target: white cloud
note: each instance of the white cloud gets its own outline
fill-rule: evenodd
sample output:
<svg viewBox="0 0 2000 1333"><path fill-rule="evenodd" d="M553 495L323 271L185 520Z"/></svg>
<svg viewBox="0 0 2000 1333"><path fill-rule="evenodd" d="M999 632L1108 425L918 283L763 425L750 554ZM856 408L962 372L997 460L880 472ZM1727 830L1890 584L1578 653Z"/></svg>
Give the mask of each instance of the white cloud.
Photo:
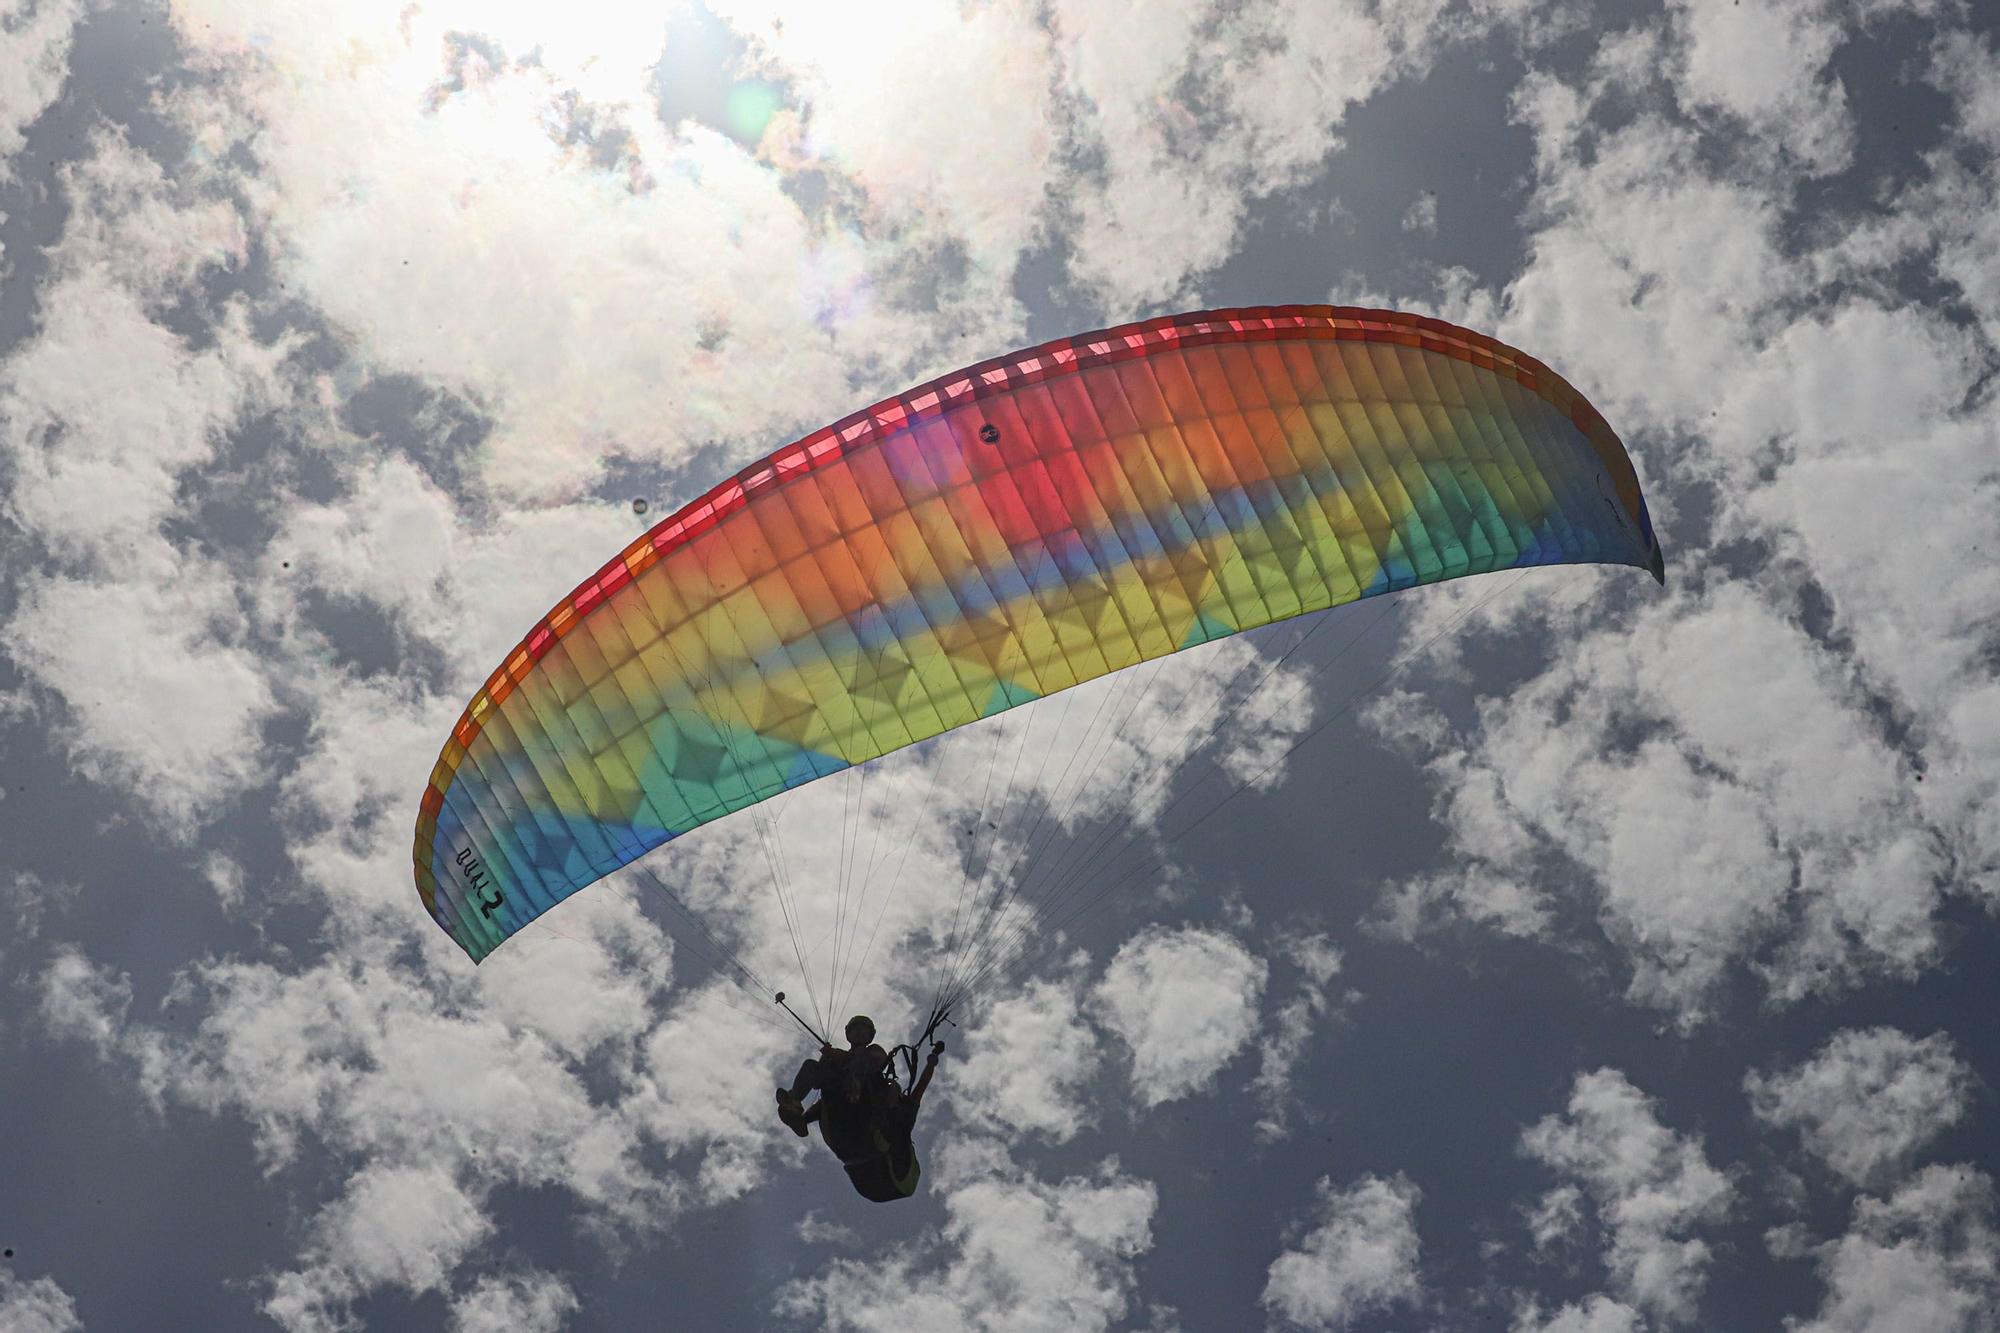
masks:
<svg viewBox="0 0 2000 1333"><path fill-rule="evenodd" d="M1531 1305L1519 1313L1511 1327L1513 1333L1643 1333L1645 1326L1641 1313L1628 1306L1598 1293L1577 1304L1566 1304L1545 1317L1539 1306Z"/></svg>
<svg viewBox="0 0 2000 1333"><path fill-rule="evenodd" d="M519 1030L536 1032L574 1060L586 1060L592 1053L648 1027L652 1006L674 981L674 952L628 900L608 892L577 902L519 948L496 953L480 970L481 1004L487 1014Z"/></svg>
<svg viewBox="0 0 2000 1333"><path fill-rule="evenodd" d="M436 1168L370 1165L350 1179L346 1195L321 1214L306 1253L307 1267L277 1276L264 1310L288 1329L333 1329L342 1323L338 1310L365 1290L391 1285L417 1295L445 1287L450 1271L493 1230L479 1205L447 1172Z"/></svg>
<svg viewBox="0 0 2000 1333"><path fill-rule="evenodd" d="M1054 13L1065 91L1079 111L1072 133L1080 151L1101 159L1101 170L1081 175L1063 194L1073 276L1113 312L1194 299L1194 280L1229 257L1249 202L1307 180L1339 142L1337 133L1348 109L1396 80L1423 70L1451 29L1433 22L1443 7L1413 4L1377 14L1358 4L1306 0L1213 17L1205 3L1148 5L1145 22L1133 24L1123 3L1069 4Z"/></svg>
<svg viewBox="0 0 2000 1333"><path fill-rule="evenodd" d="M1852 151L1853 132L1840 79L1825 75L1826 67L1845 37L1834 3L1820 0L1674 0L1674 17L1684 41L1681 86L1683 101L1692 110L1720 110L1745 122L1749 129L1818 172L1831 172L1846 165Z"/></svg>
<svg viewBox="0 0 2000 1333"><path fill-rule="evenodd" d="M1868 668L1924 714L1933 714L1980 672L1978 621L2000 596L2000 576L1973 565L1946 587L1927 577L1919 557L1891 541L1865 543L1872 561L1853 548L1856 523L1895 523L1921 505L1928 531L1936 540L1982 546L1996 535L1994 516L1971 495L1993 473L1991 408L1960 416L1956 410L1992 355L1968 329L1952 327L1934 312L1852 301L1787 328L1733 387L1726 409L1750 442L1776 441L1786 460L1767 485L1744 489L1730 512L1737 528L1794 535L1787 542L1832 597ZM1771 451L1759 446L1725 458L1734 482L1769 460Z"/></svg>
<svg viewBox="0 0 2000 1333"><path fill-rule="evenodd" d="M1773 433L1789 459L1768 485L1748 492L1731 514L1740 530L1779 532L1782 551L1800 560L1834 606L1840 631L1852 640L1857 669L1880 686L1917 723L1913 741L1926 772L1912 798L1964 869L1958 883L1993 896L2000 887L2000 824L1992 816L2000 738L1989 722L1995 689L1988 630L2000 601L2000 569L1974 557L1957 577L1938 579L1933 552L2000 550L2000 517L1980 498L2000 482L1999 427L1990 395L1967 396L1995 356L1971 330L1950 325L1933 312L1850 303L1786 331L1743 394L1763 402L1756 438ZM1856 549L1855 531L1895 531L1907 523L1924 533L1920 542L1870 541L1866 553ZM1912 869L1930 859L1884 842L1882 853ZM1880 910L1903 911L1899 897Z"/></svg>
<svg viewBox="0 0 2000 1333"><path fill-rule="evenodd" d="M948 1070L954 1111L963 1121L1019 1134L1038 1134L1054 1142L1065 1142L1092 1121L1093 1114L1084 1093L1101 1060L1096 1034L1080 1013L1080 982L1061 982L1037 981L987 1007L978 1026L966 1032L964 1057Z"/></svg>
<svg viewBox="0 0 2000 1333"><path fill-rule="evenodd" d="M1941 32L1933 52L1935 81L1952 96L1958 133L1971 142L2000 146L2000 51L1966 30Z"/></svg>
<svg viewBox="0 0 2000 1333"><path fill-rule="evenodd" d="M2000 52L1991 36L1941 26L1926 79L1949 99L1950 110L1940 121L1946 133L1945 150L1927 159L1928 173L1918 174L1882 213L1828 249L1828 265L1859 263L1884 266L1916 259L1930 266L1978 321L1989 345L2000 340L2000 274L1988 260L2000 235L2000 218L1991 204L2000 183L1991 149L2000 141Z"/></svg>
<svg viewBox="0 0 2000 1333"><path fill-rule="evenodd" d="M1991 342L1931 306L1885 304L1895 265L1926 254L1971 254L1995 190L1944 155L1888 210L1825 218L1821 248L1786 255L1775 224L1799 186L1794 169L1733 170L1735 141L1689 130L1727 86L1766 86L1787 105L1806 95L1831 41L1829 11L1807 5L1684 8L1676 25L1607 35L1584 85L1533 75L1515 100L1540 153L1532 259L1498 301L1461 290L1451 304L1573 374L1634 442L1641 470L1720 483L1715 540L1768 549L1758 582L1730 582L1675 523L1671 488L1653 487L1676 570L1676 596L1558 663L1533 706L1487 715L1560 734L1588 714L1592 736L1500 754L1489 734L1427 747L1454 842L1483 860L1394 886L1383 917L1402 936L1459 920L1518 935L1552 934L1566 882L1546 852L1584 863L1598 881L1585 893L1634 967L1634 998L1698 1018L1741 941L1762 941L1764 977L1778 1000L1850 986L1872 975L1911 975L1936 957L1936 913L1944 890L1995 895L2000 823L1991 817L2000 731L1986 723L1994 693L1984 631L2000 601L2000 575L1973 561L1962 578L1936 579L1936 550L2000 549L2000 522L1983 497L1996 476L1992 401L1978 386L1994 361ZM1632 811L1578 796L1553 820L1512 765L1601 754L1660 720L1669 730L1625 768L1629 785L1661 782L1660 845L1687 841L1674 825L1713 825L1698 878L1673 875L1657 890L1603 878L1619 855L1652 856ZM1792 85L1716 70L1707 92L1653 82L1707 23L1782 27L1776 46L1744 46L1731 60L1773 62L1799 73ZM1945 38L1932 76L1958 98L1966 133L1983 123L1977 73L1990 59L1965 38ZM1943 268L1978 311L1989 307L1976 268L1949 258ZM1802 633L1799 602L1825 594L1833 626ZM1884 698L1917 724L1892 746L1878 719ZM1838 773L1843 781L1825 798L1801 780L1809 773ZM1922 531L1920 541L1857 536Z"/></svg>
<svg viewBox="0 0 2000 1333"><path fill-rule="evenodd" d="M1806 1147L1836 1172L1857 1184L1868 1184L1907 1162L1924 1146L1964 1117L1971 1093L1972 1071L1956 1054L1948 1036L1941 1032L1920 1040L1891 1027L1838 1031L1801 1065L1767 1074L1752 1071L1744 1081L1755 1114L1769 1125L1799 1131Z"/></svg>
<svg viewBox="0 0 2000 1333"><path fill-rule="evenodd" d="M132 998L129 981L95 965L71 947L57 950L42 975L39 1002L40 1017L49 1031L60 1037L84 1042L104 1052L114 1048Z"/></svg>
<svg viewBox="0 0 2000 1333"><path fill-rule="evenodd" d="M1660 426L1706 424L1718 391L1754 346L1749 316L1798 291L1802 274L1777 248L1778 200L1702 169L1699 135L1658 115L1644 114L1618 129L1599 133L1588 117L1607 83L1622 89L1632 71L1614 65L1587 94L1546 74L1529 74L1513 97L1515 115L1535 136L1539 179L1531 208L1542 224L1530 235L1529 261L1496 305L1446 310L1545 360L1573 381L1630 441ZM1663 56L1648 46L1633 53L1632 64L1654 69ZM1637 449L1642 478L1651 475L1654 461ZM1617 38L1607 38L1599 59L1621 52ZM1676 471L1683 476L1697 459L1675 457Z"/></svg>
<svg viewBox="0 0 2000 1333"><path fill-rule="evenodd" d="M788 80L800 111L781 116L763 145L767 159L787 171L828 170L859 187L870 230L901 231L913 251L948 238L967 258L964 286L980 302L1016 318L1008 278L1024 252L1047 236L1068 244L1071 276L1102 299L1108 318L1157 301L1194 299L1194 279L1229 256L1250 203L1312 176L1335 146L1346 110L1396 79L1421 71L1441 44L1490 24L1529 20L1500 4L1482 4L1472 19L1448 18L1434 4L1375 15L1360 5L1298 4L1217 18L1204 3L1153 4L1138 25L1120 4L1069 5L1056 12L1053 42L1029 6L1006 2L961 12L871 5L864 21L842 5L819 5L804 13L761 0L732 0L712 7L751 43L758 70ZM949 131L960 122L996 127L971 137ZM881 83L865 71L894 67L898 77ZM932 114L949 101L955 117Z"/></svg>
<svg viewBox="0 0 2000 1333"><path fill-rule="evenodd" d="M1324 1176L1317 1184L1318 1199L1310 1231L1272 1263L1260 1303L1288 1323L1307 1328L1336 1330L1349 1327L1362 1315L1417 1304L1422 1294L1419 1266L1419 1241L1412 1214L1422 1192L1401 1174L1386 1180L1371 1175L1340 1191Z"/></svg>
<svg viewBox="0 0 2000 1333"><path fill-rule="evenodd" d="M1615 1069L1577 1075L1565 1114L1548 1116L1524 1132L1520 1145L1526 1155L1549 1166L1587 1194L1608 1240L1603 1257L1616 1296L1659 1320L1693 1320L1706 1282L1711 1249L1695 1232L1723 1221L1736 1195L1730 1180L1708 1163L1698 1136L1679 1134L1659 1122L1652 1102Z"/></svg>
<svg viewBox="0 0 2000 1333"><path fill-rule="evenodd" d="M1864 1198L1857 1202L1849 1232L1819 1248L1817 1265L1826 1290L1819 1310L1812 1319L1787 1321L1792 1333L1976 1333L2000 1323L2000 1234L1994 1230L1992 1182L1969 1165L1926 1167L1886 1199Z"/></svg>
<svg viewBox="0 0 2000 1333"><path fill-rule="evenodd" d="M799 1048L792 1034L763 1022L729 998L736 994L722 983L712 983L704 992L685 997L659 1021L645 1040L642 1090L626 1113L670 1153L680 1155L675 1175L692 1175L693 1189L670 1177L671 1188L707 1202L740 1197L764 1181L768 1155L777 1149L772 1091L779 1082L789 1083ZM795 1152L803 1146L786 1141L785 1151ZM728 1059L716 1059L717 1051L729 1051Z"/></svg>
<svg viewBox="0 0 2000 1333"><path fill-rule="evenodd" d="M1410 932L1452 911L1516 934L1548 930L1553 922L1541 893L1495 896L1507 886L1551 881L1550 852L1584 869L1602 928L1634 969L1628 993L1633 1000L1699 1019L1728 975L1761 948L1772 958L1759 966L1773 994L1784 1000L1849 984L1872 973L1908 975L1934 955L1940 859L1911 825L1917 799L1899 760L1833 656L1739 585L1724 583L1695 604L1668 602L1641 613L1622 629L1585 632L1537 679L1485 705L1469 750L1456 737L1439 747L1428 768L1442 785L1441 810L1461 868L1393 890L1385 910L1392 925ZM1640 727L1649 737L1635 746L1627 737Z"/></svg>
<svg viewBox="0 0 2000 1333"><path fill-rule="evenodd" d="M1594 24L1594 14L1587 0L1474 0L1472 11L1496 22L1503 31L1510 30L1515 33L1524 48L1532 52Z"/></svg>
<svg viewBox="0 0 2000 1333"><path fill-rule="evenodd" d="M10 929L0 942L0 976L13 976L35 966L35 950L44 931L46 917L59 916L78 898L79 886L74 883L48 880L23 870L0 880L0 912L5 912ZM6 1014L0 1010L0 1025L4 1025Z"/></svg>
<svg viewBox="0 0 2000 1333"><path fill-rule="evenodd" d="M1293 1070L1306 1051L1316 1021L1325 1017L1330 1007L1326 989L1342 966L1342 954L1320 933L1282 940L1282 953L1301 973L1297 990L1272 1016L1270 1033L1261 1043L1259 1071L1251 1086L1262 1108L1255 1130L1260 1141L1272 1142L1284 1137L1288 1129Z"/></svg>
<svg viewBox="0 0 2000 1333"><path fill-rule="evenodd" d="M35 688L63 701L55 732L89 776L130 789L161 823L185 837L196 821L263 777L258 731L276 702L252 651L228 569L214 557L168 540L161 526L178 513L178 482L212 462L221 439L246 411L276 402L289 345L259 343L240 300L219 312L211 346L197 352L153 318L170 293L244 261L248 240L238 210L167 174L117 133L99 131L59 179L71 211L51 250L34 333L13 349L0 369L0 449L12 467L4 512L51 560L23 575L5 637L8 654Z"/></svg>
<svg viewBox="0 0 2000 1333"><path fill-rule="evenodd" d="M547 1273L531 1272L502 1278L490 1277L479 1280L470 1291L453 1299L450 1329L454 1333L556 1333L579 1307L578 1299L567 1283Z"/></svg>
<svg viewBox="0 0 2000 1333"><path fill-rule="evenodd" d="M1571 375L1632 441L1642 474L1716 483L1719 508L1708 533L1675 515L1676 486L1652 486L1676 591L1617 624L1570 621L1543 596L1512 608L1518 624L1547 616L1564 648L1544 676L1487 708L1473 734L1422 744L1454 847L1476 859L1393 886L1381 916L1405 937L1452 920L1563 942L1564 898L1580 897L1632 968L1631 998L1699 1020L1732 970L1750 962L1780 1002L1918 971L1933 961L1944 894L2000 892L2000 821L1992 817L2000 741L1987 631L2000 604L2000 579L1985 561L1940 581L1935 552L2000 549L2000 521L1986 499L1996 476L1991 340L1930 304L1892 304L1897 264L1930 260L1982 320L2000 304L1976 252L1995 212L1993 178L1943 153L1887 208L1827 209L1809 245L1779 229L1800 198L1802 174L1843 161L1846 119L1827 59L1841 43L1873 40L1866 23L1841 33L1833 6L1686 4L1673 22L1604 34L1586 80L1530 74L1513 103L1538 152L1528 265L1497 298L1446 282L1448 313L1476 319ZM1957 36L1941 39L1931 77L1955 97L1959 134L1983 133L1985 46ZM1703 536L1759 562L1757 580L1732 581ZM1749 136L1714 134L1712 115L1726 111ZM1803 607L1831 604L1831 625L1808 627ZM1886 732L1885 707L1908 721Z"/></svg>
<svg viewBox="0 0 2000 1333"><path fill-rule="evenodd" d="M1424 873L1386 887L1373 925L1384 935L1412 942L1452 922L1464 922L1515 937L1533 937L1548 931L1554 923L1548 893L1493 865L1479 865ZM1488 781L1483 773L1469 780L1474 786ZM1463 792L1449 794L1454 803Z"/></svg>
<svg viewBox="0 0 2000 1333"><path fill-rule="evenodd" d="M788 77L807 108L796 142L779 150L798 153L797 167L826 166L852 176L886 222L962 242L982 287L1004 278L1040 231L1058 137L1051 91L1049 39L1033 7L1007 2L970 9L870 0L846 4L780 5L764 0L726 0L711 7L753 40L765 64ZM892 78L855 77L869 65L896 71Z"/></svg>
<svg viewBox="0 0 2000 1333"><path fill-rule="evenodd" d="M1401 223L1402 229L1407 232L1434 234L1437 226L1437 196L1434 192L1426 191L1420 194L1407 211Z"/></svg>
<svg viewBox="0 0 2000 1333"><path fill-rule="evenodd" d="M257 344L236 306L222 313L216 346L197 352L152 318L157 303L202 275L242 263L248 238L236 210L169 181L161 167L116 134L101 132L90 141L91 154L63 171L60 182L71 211L60 239L50 250L35 333L14 347L0 370L0 437L18 472L5 502L8 514L63 562L94 566L109 576L134 563L157 563L172 556L154 529L174 508L179 475L211 461L223 433L243 407L266 399L280 350Z"/></svg>
<svg viewBox="0 0 2000 1333"><path fill-rule="evenodd" d="M1133 1056L1132 1087L1141 1106L1153 1107L1200 1090L1246 1045L1254 1031L1269 967L1227 934L1189 926L1175 930L1153 927L1128 940L1115 954L1095 992L1104 1024L1123 1040Z"/></svg>
<svg viewBox="0 0 2000 1333"><path fill-rule="evenodd" d="M74 1299L51 1278L19 1279L6 1267L0 1267L0 1325L14 1333L82 1333L84 1326L77 1314Z"/></svg>
<svg viewBox="0 0 2000 1333"><path fill-rule="evenodd" d="M1522 1211L1533 1242L1538 1251L1546 1251L1576 1243L1585 1232L1582 1191L1574 1185L1562 1185L1546 1191L1536 1203Z"/></svg>
<svg viewBox="0 0 2000 1333"><path fill-rule="evenodd" d="M1532 828L1515 813L1500 773L1460 752L1441 714L1420 694L1398 688L1375 697L1359 713L1364 723L1407 755L1431 759L1432 772L1438 779L1437 814L1448 829L1455 854L1445 869L1421 873L1385 887L1370 924L1379 933L1410 942L1451 922L1466 922L1516 937L1542 936L1553 924L1551 895L1524 873L1538 848Z"/></svg>
<svg viewBox="0 0 2000 1333"><path fill-rule="evenodd" d="M227 910L234 911L245 902L245 870L241 861L219 851L212 851L202 858L201 868L203 878L215 893L218 901Z"/></svg>
<svg viewBox="0 0 2000 1333"><path fill-rule="evenodd" d="M859 1233L846 1224L822 1218L816 1211L810 1211L799 1219L796 1230L801 1240L810 1245L824 1244L851 1247L859 1244L861 1239Z"/></svg>
<svg viewBox="0 0 2000 1333"><path fill-rule="evenodd" d="M943 1196L946 1221L937 1234L869 1256L867 1262L835 1258L815 1275L780 1289L777 1311L831 1330L969 1329L978 1330L1063 1328L1082 1331L1109 1328L1125 1317L1133 1289L1132 1261L1152 1247L1151 1220L1157 1204L1156 1189L1106 1161L1095 1174L1048 1183L1024 1172L991 1143L963 1140L940 1144L935 1159L927 1163Z"/></svg>
<svg viewBox="0 0 2000 1333"><path fill-rule="evenodd" d="M645 1082L631 1083L633 1030L608 1031L567 1059L528 1014L503 1022L506 1007L482 1005L476 981L428 990L409 972L349 960L289 973L265 963L203 962L184 978L178 994L202 1018L186 1038L132 1019L130 982L65 950L43 974L41 1009L50 1031L94 1046L155 1102L242 1115L253 1128L256 1150L272 1172L296 1161L301 1141L310 1138L359 1165L313 1224L298 1267L272 1279L269 1308L280 1321L301 1329L337 1324L348 1303L385 1284L417 1291L442 1287L492 1230L484 1203L493 1185L511 1183L565 1189L591 1216L633 1224L654 1220L688 1201L697 1187L659 1179L638 1164L658 1103ZM582 1082L582 1061L603 1055L621 1086L608 1102L594 1105ZM560 996L575 949L544 958L540 972ZM605 1015L618 1015L629 977L607 977ZM577 1039L575 1023L559 1013L551 1020L556 1036ZM704 1131L694 1125L664 1147L681 1150ZM401 1228L422 1225L428 1240L411 1244ZM770 1073L762 1073L760 1107L768 1108ZM720 1040L739 1041L721 1022L713 1025Z"/></svg>
<svg viewBox="0 0 2000 1333"><path fill-rule="evenodd" d="M17 175L13 159L25 144L25 131L59 96L69 76L69 58L76 25L86 10L80 0L48 0L30 5L21 0L9 0L0 13L8 21L0 30L0 181Z"/></svg>
<svg viewBox="0 0 2000 1333"><path fill-rule="evenodd" d="M181 572L191 576L108 584L56 578L31 581L8 628L11 656L36 684L60 693L69 712L56 734L66 739L79 771L134 794L169 828L186 837L197 822L265 777L260 728L275 711L275 701L253 653L235 640L241 633L238 609L228 586L207 578L196 567Z"/></svg>

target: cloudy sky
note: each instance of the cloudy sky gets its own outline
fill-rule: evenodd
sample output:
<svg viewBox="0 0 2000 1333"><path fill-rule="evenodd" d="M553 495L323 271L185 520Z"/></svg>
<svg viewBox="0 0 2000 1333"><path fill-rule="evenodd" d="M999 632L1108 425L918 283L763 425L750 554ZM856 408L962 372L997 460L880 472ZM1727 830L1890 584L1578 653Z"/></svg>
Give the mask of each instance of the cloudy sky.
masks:
<svg viewBox="0 0 2000 1333"><path fill-rule="evenodd" d="M1967 1331L2000 1327L2000 1002L2000 9L1971 0L1494 0L888 4L475 0L0 0L0 1328L633 1328ZM657 516L811 428L933 375L1049 337L1172 311L1267 301L1386 305L1455 319L1545 359L1591 397L1632 449L1669 557L1666 590L1631 569L1503 574L1338 611L1307 637L1283 626L1033 708L700 831L648 862L706 928L633 873L583 892L475 969L426 917L411 886L410 835L427 772L465 700L538 616ZM916 925L946 897L1096 849L1123 889L1034 927L957 1028L921 1125L924 1194L877 1208L772 1118L770 1089L808 1048L719 963L715 943L799 988L779 884L797 892L821 1009L865 1008L901 1038L936 982ZM872 925L872 951L825 944L836 907Z"/></svg>

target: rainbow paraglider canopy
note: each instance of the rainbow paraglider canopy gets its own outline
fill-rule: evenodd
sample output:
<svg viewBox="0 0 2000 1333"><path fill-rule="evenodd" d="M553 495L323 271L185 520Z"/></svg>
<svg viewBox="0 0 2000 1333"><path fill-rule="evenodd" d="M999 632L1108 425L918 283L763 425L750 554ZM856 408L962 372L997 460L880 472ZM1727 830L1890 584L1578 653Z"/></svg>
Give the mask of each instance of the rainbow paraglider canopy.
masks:
<svg viewBox="0 0 2000 1333"><path fill-rule="evenodd" d="M422 799L414 846L416 884L431 915L476 961L566 896L688 831L805 783L1080 683L1233 633L1414 585L1527 565L1594 562L1640 566L1663 578L1663 562L1629 456L1602 416L1548 367L1494 340L1434 319L1359 308L1289 306L1190 313L1062 339L958 371L870 407L772 453L650 529L538 622L472 699L440 755Z"/></svg>

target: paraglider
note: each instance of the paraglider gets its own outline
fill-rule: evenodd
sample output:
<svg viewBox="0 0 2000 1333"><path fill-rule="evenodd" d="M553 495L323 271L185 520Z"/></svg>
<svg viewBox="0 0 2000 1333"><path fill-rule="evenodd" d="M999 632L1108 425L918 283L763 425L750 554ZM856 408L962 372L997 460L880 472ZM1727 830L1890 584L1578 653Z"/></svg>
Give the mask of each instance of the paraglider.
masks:
<svg viewBox="0 0 2000 1333"><path fill-rule="evenodd" d="M875 1043L875 1026L866 1016L856 1015L845 1024L846 1051L823 1043L818 1058L805 1060L789 1086L775 1090L779 1119L798 1136L807 1137L811 1124L818 1123L825 1145L837 1155L858 1193L876 1203L913 1196L922 1171L913 1138L914 1124L945 1045L934 1041L920 1073L907 1088L896 1083L891 1054ZM803 1099L816 1093L818 1097L809 1108Z"/></svg>
<svg viewBox="0 0 2000 1333"><path fill-rule="evenodd" d="M416 886L430 915L476 962L565 897L707 822L1033 700L1236 633L1417 585L1535 564L1637 565L1664 582L1663 559L1629 456L1605 420L1554 371L1493 339L1431 318L1346 307L1283 306L1189 313L1056 340L954 372L842 419L759 460L651 528L537 622L474 696L444 746L421 801L414 848ZM966 989L937 997L921 1046Z"/></svg>

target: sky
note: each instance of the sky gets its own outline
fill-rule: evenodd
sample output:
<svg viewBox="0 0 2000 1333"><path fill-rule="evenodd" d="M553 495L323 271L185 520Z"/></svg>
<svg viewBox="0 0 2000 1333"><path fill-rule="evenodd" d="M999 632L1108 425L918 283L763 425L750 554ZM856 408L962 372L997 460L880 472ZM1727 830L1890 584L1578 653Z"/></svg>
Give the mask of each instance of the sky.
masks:
<svg viewBox="0 0 2000 1333"><path fill-rule="evenodd" d="M9 1330L790 1328L1872 1331L2000 1329L2000 995L2000 10L1961 0L1775 0L953 4L0 0L0 1326ZM1664 590L1636 569L1577 567L1483 576L1257 632L1012 713L689 834L645 862L705 926L632 871L581 892L475 968L422 910L408 854L419 795L460 709L531 624L648 524L786 442L912 384L1040 340L1179 310L1286 302L1386 306L1460 322L1540 357L1590 397L1631 449L1668 559ZM1076 919L1029 921L1020 960L959 1015L918 1129L923 1192L894 1206L859 1201L824 1149L777 1124L771 1096L812 1043L717 958L716 938L824 1017L863 1008L899 1041L921 1022L939 967L919 925L953 894L1099 847L1128 875Z"/></svg>

